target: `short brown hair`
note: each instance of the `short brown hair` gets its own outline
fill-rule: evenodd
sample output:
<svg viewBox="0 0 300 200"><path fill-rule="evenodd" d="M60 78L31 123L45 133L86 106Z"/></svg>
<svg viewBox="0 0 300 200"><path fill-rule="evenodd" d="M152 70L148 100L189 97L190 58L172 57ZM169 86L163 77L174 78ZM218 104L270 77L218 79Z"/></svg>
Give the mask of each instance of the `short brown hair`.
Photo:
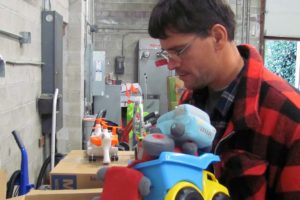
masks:
<svg viewBox="0 0 300 200"><path fill-rule="evenodd" d="M222 0L159 0L155 7L153 9L150 17L148 30L151 37L160 39L164 39L168 37L166 33L167 29L175 32L182 33L195 33L201 36L205 37L209 35L210 28L215 24L219 24L223 25L226 29L228 33L228 37L230 41L234 40L235 27L236 25L235 16L232 10L229 5Z"/></svg>

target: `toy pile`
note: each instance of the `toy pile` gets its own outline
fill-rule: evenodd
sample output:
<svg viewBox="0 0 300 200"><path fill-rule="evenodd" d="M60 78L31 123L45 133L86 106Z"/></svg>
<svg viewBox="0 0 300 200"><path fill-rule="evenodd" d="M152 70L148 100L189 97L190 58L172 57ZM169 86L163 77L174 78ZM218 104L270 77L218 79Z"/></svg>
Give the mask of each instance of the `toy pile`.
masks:
<svg viewBox="0 0 300 200"><path fill-rule="evenodd" d="M220 161L220 158L216 155L206 152L210 150L216 132L215 127L211 126L209 116L201 110L193 106L186 104L179 106L174 110L160 116L157 122L154 133L146 134L141 140L137 141L136 159L130 162L127 167L103 167L98 171L97 176L103 183L103 192L98 199L103 200L138 200L142 199L147 200L171 200L180 199L184 200L191 199L199 199L210 200L221 196L223 200L229 199L229 194L227 189L222 185L218 181L213 174L206 170L210 164Z"/></svg>

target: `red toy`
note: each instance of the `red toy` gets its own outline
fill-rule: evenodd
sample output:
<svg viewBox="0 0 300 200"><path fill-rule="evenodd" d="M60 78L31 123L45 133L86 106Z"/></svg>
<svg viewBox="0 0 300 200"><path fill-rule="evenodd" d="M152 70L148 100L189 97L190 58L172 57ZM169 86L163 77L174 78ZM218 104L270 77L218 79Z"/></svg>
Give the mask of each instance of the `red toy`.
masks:
<svg viewBox="0 0 300 200"><path fill-rule="evenodd" d="M119 167L113 166L115 167L110 167L102 168L98 171L97 176L100 180L104 181L102 195L100 196L100 200L140 200L142 196L149 194L150 190L150 186L151 184L149 179L145 177L142 173L138 171L128 167Z"/></svg>
<svg viewBox="0 0 300 200"><path fill-rule="evenodd" d="M136 164L147 161L155 159L161 154L159 153L166 151L171 152L175 150L175 144L173 138L167 135L159 133L148 134L143 140L142 143L141 148L138 153L138 159L133 161L126 167L119 167L115 166L111 167L106 167L102 168L98 171L97 176L103 183L103 192L101 196L100 195L100 200L139 200L143 198L141 197L149 194L151 184L150 180L141 173L133 168Z"/></svg>

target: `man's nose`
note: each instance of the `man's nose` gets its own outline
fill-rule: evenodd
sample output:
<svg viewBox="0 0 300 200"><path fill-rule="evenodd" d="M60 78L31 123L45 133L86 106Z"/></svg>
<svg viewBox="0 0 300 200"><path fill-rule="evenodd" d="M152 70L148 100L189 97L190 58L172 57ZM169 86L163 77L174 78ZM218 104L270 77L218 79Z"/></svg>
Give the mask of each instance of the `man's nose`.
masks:
<svg viewBox="0 0 300 200"><path fill-rule="evenodd" d="M172 59L169 59L168 65L168 69L170 70L174 70L178 68L179 66L180 68L180 62Z"/></svg>

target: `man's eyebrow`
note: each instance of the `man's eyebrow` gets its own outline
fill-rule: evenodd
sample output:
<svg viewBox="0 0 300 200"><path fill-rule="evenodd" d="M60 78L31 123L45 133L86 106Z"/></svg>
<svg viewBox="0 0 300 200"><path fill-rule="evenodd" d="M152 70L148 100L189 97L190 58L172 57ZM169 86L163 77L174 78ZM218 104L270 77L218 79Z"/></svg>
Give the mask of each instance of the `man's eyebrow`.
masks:
<svg viewBox="0 0 300 200"><path fill-rule="evenodd" d="M177 50L182 48L187 44L180 44L182 45L177 45L173 47L167 49L163 49L162 47L162 50L168 51L172 51Z"/></svg>

